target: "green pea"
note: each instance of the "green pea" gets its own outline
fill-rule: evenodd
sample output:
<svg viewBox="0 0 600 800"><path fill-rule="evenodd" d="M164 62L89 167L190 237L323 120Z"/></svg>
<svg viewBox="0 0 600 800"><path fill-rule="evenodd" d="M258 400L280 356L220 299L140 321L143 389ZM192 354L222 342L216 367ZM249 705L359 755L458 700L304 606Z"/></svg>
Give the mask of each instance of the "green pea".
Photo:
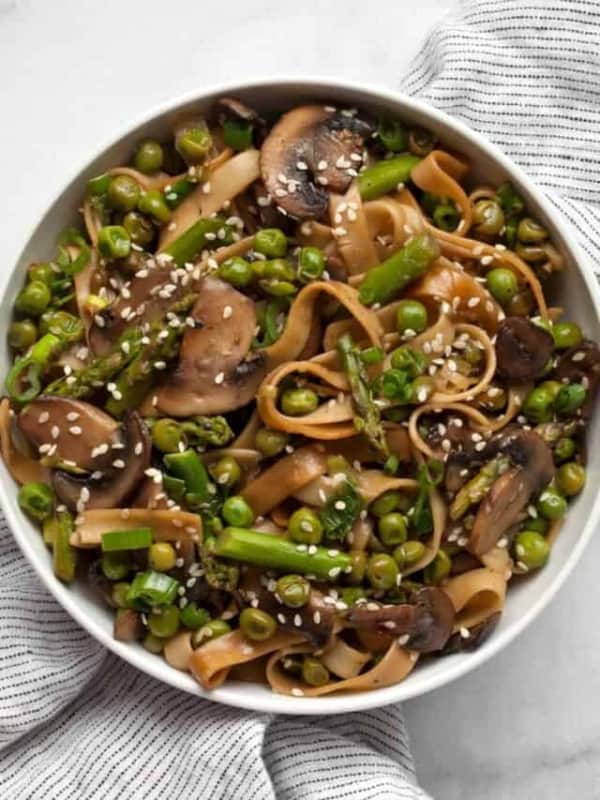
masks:
<svg viewBox="0 0 600 800"><path fill-rule="evenodd" d="M340 599L349 607L354 606L359 600L366 599L367 596L365 590L362 586L350 586L348 587L343 587L340 592Z"/></svg>
<svg viewBox="0 0 600 800"><path fill-rule="evenodd" d="M559 385L559 389L555 398L555 407L557 412L561 415L569 415L573 414L586 402L587 392L583 385L578 383Z"/></svg>
<svg viewBox="0 0 600 800"><path fill-rule="evenodd" d="M29 319L13 322L9 327L7 338L10 346L15 349L21 351L25 350L32 346L37 339L37 329L35 323Z"/></svg>
<svg viewBox="0 0 600 800"><path fill-rule="evenodd" d="M134 165L139 171L145 174L149 174L159 171L162 165L164 156L162 146L156 140L146 139L139 144L134 155Z"/></svg>
<svg viewBox="0 0 600 800"><path fill-rule="evenodd" d="M269 258L280 258L286 255L288 245L286 235L280 229L274 228L266 228L258 231L255 235L253 247L255 251L263 254Z"/></svg>
<svg viewBox="0 0 600 800"><path fill-rule="evenodd" d="M519 221L517 229L517 238L522 242L526 244L535 244L543 241L548 238L548 232L539 222L529 217L525 217Z"/></svg>
<svg viewBox="0 0 600 800"><path fill-rule="evenodd" d="M231 488L239 482L241 477L241 469L237 461L232 456L224 456L211 467L210 471L212 476L219 485Z"/></svg>
<svg viewBox="0 0 600 800"><path fill-rule="evenodd" d="M572 459L576 452L576 446L574 440L568 437L562 437L557 441L553 451L555 463L561 463L570 459Z"/></svg>
<svg viewBox="0 0 600 800"><path fill-rule="evenodd" d="M416 127L409 130L408 145L408 149L412 154L423 157L429 154L434 149L436 142L435 136L432 132L420 127Z"/></svg>
<svg viewBox="0 0 600 800"><path fill-rule="evenodd" d="M289 437L285 432L274 430L267 428L260 428L255 435L255 447L260 451L262 455L268 458L275 456L284 450L289 441Z"/></svg>
<svg viewBox="0 0 600 800"><path fill-rule="evenodd" d="M390 358L392 368L408 373L409 377L413 379L418 377L426 371L428 363L426 356L420 351L412 348L408 345L403 345L392 352Z"/></svg>
<svg viewBox="0 0 600 800"><path fill-rule="evenodd" d="M499 203L492 199L481 199L475 203L473 210L473 224L475 232L480 235L487 237L492 237L498 235L502 229L505 223L505 219L503 211Z"/></svg>
<svg viewBox="0 0 600 800"><path fill-rule="evenodd" d="M376 553L370 557L367 564L366 575L372 587L379 590L388 590L396 586L399 573L397 564L391 556L385 553Z"/></svg>
<svg viewBox="0 0 600 800"><path fill-rule="evenodd" d="M182 625L187 628L194 631L197 630L207 624L210 620L209 612L205 609L198 606L195 602L192 602L187 604L184 608L180 610L180 620Z"/></svg>
<svg viewBox="0 0 600 800"><path fill-rule="evenodd" d="M235 495L228 498L223 504L222 513L223 518L228 525L245 528L250 527L255 518L253 510L243 497L238 495Z"/></svg>
<svg viewBox="0 0 600 800"><path fill-rule="evenodd" d="M315 512L305 506L293 512L288 522L288 532L292 541L303 544L319 544L322 538L323 528L320 518Z"/></svg>
<svg viewBox="0 0 600 800"><path fill-rule="evenodd" d="M538 424L549 421L553 416L553 400L552 393L546 388L539 386L529 392L524 401L521 409L523 414L530 420Z"/></svg>
<svg viewBox="0 0 600 800"><path fill-rule="evenodd" d="M524 288L523 290L519 290L505 308L507 315L528 316L532 311L534 307L534 298L529 288Z"/></svg>
<svg viewBox="0 0 600 800"><path fill-rule="evenodd" d="M408 147L408 132L404 124L399 119L381 117L379 121L377 132L378 137L387 151L397 153L406 151Z"/></svg>
<svg viewBox="0 0 600 800"><path fill-rule="evenodd" d="M198 629L193 632L191 639L192 648L196 649L207 642L231 632L231 626L224 620L214 618Z"/></svg>
<svg viewBox="0 0 600 800"><path fill-rule="evenodd" d="M547 380L539 384L538 388L548 392L552 399L553 404L555 402L558 395L563 386L559 381L551 380Z"/></svg>
<svg viewBox="0 0 600 800"><path fill-rule="evenodd" d="M313 280L319 280L322 276L325 269L325 258L323 252L318 248L311 246L301 247L298 257L298 278L303 283L307 283Z"/></svg>
<svg viewBox="0 0 600 800"><path fill-rule="evenodd" d="M544 534L548 532L549 524L543 517L539 516L534 518L529 518L523 523L522 530L529 530Z"/></svg>
<svg viewBox="0 0 600 800"><path fill-rule="evenodd" d="M149 567L159 572L165 572L175 568L177 557L176 551L171 542L164 542L155 542L150 546L148 554Z"/></svg>
<svg viewBox="0 0 600 800"><path fill-rule="evenodd" d="M178 631L180 624L180 614L179 609L176 605L171 605L152 612L147 615L147 622L150 632L155 636L159 638L167 638L172 636Z"/></svg>
<svg viewBox="0 0 600 800"><path fill-rule="evenodd" d="M426 548L422 542L415 540L408 540L396 547L393 553L394 558L398 566L401 571L412 566L421 560L425 554Z"/></svg>
<svg viewBox="0 0 600 800"><path fill-rule="evenodd" d="M312 389L286 389L281 396L281 408L284 414L291 416L303 416L316 410L318 406L318 396Z"/></svg>
<svg viewBox="0 0 600 800"><path fill-rule="evenodd" d="M407 331L413 331L418 334L426 329L428 322L428 318L427 311L424 305L418 301L408 299L399 301L396 313L396 322L398 333L404 333Z"/></svg>
<svg viewBox="0 0 600 800"><path fill-rule="evenodd" d="M185 128L178 132L175 139L175 147L180 155L188 165L195 165L203 162L210 153L212 146L212 138L207 128L205 127L194 126L194 127Z"/></svg>
<svg viewBox="0 0 600 800"><path fill-rule="evenodd" d="M49 305L51 298L51 292L48 286L41 281L37 280L28 283L19 293L15 301L15 307L18 312L34 317L39 317Z"/></svg>
<svg viewBox="0 0 600 800"><path fill-rule="evenodd" d="M498 267L491 270L486 274L487 287L491 294L502 306L506 306L516 295L518 288L517 278L512 270Z"/></svg>
<svg viewBox="0 0 600 800"><path fill-rule="evenodd" d="M109 185L107 193L107 200L110 206L115 209L121 211L131 211L136 208L140 194L140 188L138 184L134 179L127 175L118 175L113 177Z"/></svg>
<svg viewBox="0 0 600 800"><path fill-rule="evenodd" d="M171 219L172 213L166 202L163 194L157 190L149 190L141 195L138 202L138 210L143 213L153 218L158 222L162 224L168 223Z"/></svg>
<svg viewBox="0 0 600 800"><path fill-rule="evenodd" d="M175 453L180 451L182 446L185 448L186 441L184 432L180 423L170 418L161 418L153 424L151 432L153 444L155 448L164 453Z"/></svg>
<svg viewBox="0 0 600 800"><path fill-rule="evenodd" d="M302 678L307 685L318 687L326 685L330 679L330 673L323 663L316 658L311 656L307 656L303 659L302 668Z"/></svg>
<svg viewBox="0 0 600 800"><path fill-rule="evenodd" d="M435 558L423 569L423 580L426 585L437 585L443 581L450 573L452 565L450 556L443 550L438 550Z"/></svg>
<svg viewBox="0 0 600 800"><path fill-rule="evenodd" d="M259 281L259 287L267 294L273 297L281 297L288 298L297 292L297 287L292 282L274 278L276 279L263 279Z"/></svg>
<svg viewBox="0 0 600 800"><path fill-rule="evenodd" d="M117 608L124 608L128 607L127 594L130 588L130 583L120 581L112 585L111 595L113 602Z"/></svg>
<svg viewBox="0 0 600 800"><path fill-rule="evenodd" d="M270 638L277 631L277 624L275 619L269 614L257 608L244 608L239 617L239 626L244 636L252 640L261 642Z"/></svg>
<svg viewBox="0 0 600 800"><path fill-rule="evenodd" d="M99 197L106 194L111 178L112 177L105 173L87 180L87 191L89 195Z"/></svg>
<svg viewBox="0 0 600 800"><path fill-rule="evenodd" d="M108 259L120 259L125 258L129 255L131 247L131 242L128 232L123 226L117 225L103 226L98 233L98 248L102 256Z"/></svg>
<svg viewBox="0 0 600 800"><path fill-rule="evenodd" d="M380 495L377 499L372 502L369 510L376 516L381 517L394 511L399 510L406 511L410 505L410 501L402 494L398 491L394 490L390 490Z"/></svg>
<svg viewBox="0 0 600 800"><path fill-rule="evenodd" d="M526 245L520 242L516 244L514 249L518 256L528 263L535 264L547 259L546 249L539 245Z"/></svg>
<svg viewBox="0 0 600 800"><path fill-rule="evenodd" d="M548 543L542 535L535 531L527 530L518 533L515 537L514 544L514 552L518 565L522 565L527 569L538 569L543 567L548 561L550 550Z"/></svg>
<svg viewBox="0 0 600 800"><path fill-rule="evenodd" d="M83 339L85 332L84 324L80 318L65 311L60 310L58 311L48 311L40 318L40 330L42 334L50 333L59 337L64 341L71 343L75 343Z"/></svg>
<svg viewBox="0 0 600 800"><path fill-rule="evenodd" d="M43 521L52 515L55 504L55 498L53 490L47 484L39 482L30 482L25 484L19 489L18 498L18 503L21 508L27 515L36 520Z"/></svg>
<svg viewBox="0 0 600 800"><path fill-rule="evenodd" d="M155 230L151 222L141 214L135 211L130 211L125 216L123 220L123 226L129 235L131 242L141 247L145 247L151 243L155 234Z"/></svg>
<svg viewBox="0 0 600 800"><path fill-rule="evenodd" d="M582 465L576 462L569 462L562 465L558 470L556 474L556 482L559 490L568 497L572 497L578 494L584 488L586 477L586 470Z"/></svg>
<svg viewBox="0 0 600 800"><path fill-rule="evenodd" d="M164 648L164 639L156 636L148 632L142 641L142 645L147 651L152 653L156 655L160 654Z"/></svg>
<svg viewBox="0 0 600 800"><path fill-rule="evenodd" d="M460 221L460 215L455 205L450 203L441 203L434 209L432 217L433 223L436 227L444 231L449 232L455 231Z"/></svg>
<svg viewBox="0 0 600 800"><path fill-rule="evenodd" d="M303 576L291 574L283 576L277 581L276 588L276 593L283 604L291 608L299 608L305 605L309 599L311 589L310 584Z"/></svg>
<svg viewBox="0 0 600 800"><path fill-rule="evenodd" d="M57 276L57 274L50 263L33 263L28 269L28 281L40 281L51 287Z"/></svg>
<svg viewBox="0 0 600 800"><path fill-rule="evenodd" d="M108 552L103 554L101 562L101 566L103 573L107 579L114 581L121 581L129 575L131 568L129 553L125 551L116 551L114 552Z"/></svg>
<svg viewBox="0 0 600 800"><path fill-rule="evenodd" d="M296 279L296 274L293 266L290 261L284 258L273 258L265 260L256 260L252 265L254 273L258 278L268 279L286 282L292 282Z"/></svg>
<svg viewBox="0 0 600 800"><path fill-rule="evenodd" d="M238 288L243 288L249 285L252 281L254 276L254 272L251 264L246 260L238 256L234 256L223 262L219 267L219 276L225 281Z"/></svg>
<svg viewBox="0 0 600 800"><path fill-rule="evenodd" d="M407 538L407 527L403 515L398 512L391 512L379 518L378 525L378 533L381 540L386 547L393 547L401 544L405 542Z"/></svg>
<svg viewBox="0 0 600 800"><path fill-rule="evenodd" d="M351 561L350 565L351 569L346 576L347 581L352 585L360 585L363 581L366 573L368 557L364 551L352 550L349 554Z"/></svg>
<svg viewBox="0 0 600 800"><path fill-rule="evenodd" d="M547 520L554 521L563 517L567 509L567 504L565 498L555 489L550 487L543 491L538 500L537 505L537 509L542 516Z"/></svg>
<svg viewBox="0 0 600 800"><path fill-rule="evenodd" d="M554 344L557 349L566 349L579 346L584 338L580 326L573 322L558 322L553 325L552 332L554 339Z"/></svg>
<svg viewBox="0 0 600 800"><path fill-rule="evenodd" d="M369 365L379 364L384 360L385 356L383 349L377 346L372 346L361 350L360 355L361 360L364 364Z"/></svg>

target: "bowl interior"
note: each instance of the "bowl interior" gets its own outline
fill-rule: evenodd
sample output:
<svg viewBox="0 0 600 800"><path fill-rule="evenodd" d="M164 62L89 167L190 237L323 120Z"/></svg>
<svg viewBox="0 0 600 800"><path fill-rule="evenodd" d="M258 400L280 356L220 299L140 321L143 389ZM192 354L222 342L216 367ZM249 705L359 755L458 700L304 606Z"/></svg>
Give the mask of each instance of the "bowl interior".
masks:
<svg viewBox="0 0 600 800"><path fill-rule="evenodd" d="M580 323L589 337L600 340L600 314L592 285L593 277L565 221L560 219L523 173L478 135L434 109L404 96L373 88L331 82L282 80L223 87L170 103L127 131L78 172L50 207L30 237L6 285L0 305L0 340L5 342L12 306L28 264L53 255L57 236L66 227L76 223L85 180L129 158L135 142L146 135L167 136L175 120L186 113L208 109L216 97L230 93L265 111L283 109L305 101L322 101L345 107L357 106L370 110L397 114L408 121L435 130L445 146L466 155L472 163L472 180L495 184L509 178L525 197L530 209L551 230L554 241L566 257L567 269L554 279L548 294L552 303L561 306ZM600 421L596 418L588 433L588 487L572 505L547 567L538 574L509 588L505 610L495 634L475 653L456 655L424 662L400 685L355 695L334 695L316 699L277 696L266 687L232 682L206 695L191 676L171 668L162 658L148 653L138 645L125 645L112 639L112 615L83 584L66 589L53 575L50 557L39 534L17 507L15 485L4 466L0 464L0 497L9 523L17 541L47 587L74 618L106 646L143 671L180 689L239 707L282 713L336 713L374 707L413 697L440 686L476 667L508 643L548 602L579 557L600 513L600 501L594 490L600 476ZM0 374L6 375L10 359L6 347L0 348Z"/></svg>

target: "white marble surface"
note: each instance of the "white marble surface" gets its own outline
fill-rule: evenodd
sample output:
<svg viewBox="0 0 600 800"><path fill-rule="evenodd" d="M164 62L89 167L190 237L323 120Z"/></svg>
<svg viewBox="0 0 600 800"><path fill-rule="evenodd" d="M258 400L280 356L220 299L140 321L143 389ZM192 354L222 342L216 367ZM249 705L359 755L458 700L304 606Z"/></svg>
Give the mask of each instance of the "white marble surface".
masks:
<svg viewBox="0 0 600 800"><path fill-rule="evenodd" d="M453 0L423 0L411 4L381 0L377 3L306 0L302 2L251 0L214 3L179 0L0 0L0 165L3 182L0 203L2 258L0 281L4 281L19 248L48 199L57 191L63 178L127 119L174 95L220 81L255 76L318 74L351 77L394 86L427 32ZM597 623L599 541L595 541L559 596L532 627L494 661L455 684L405 704L420 780L437 800L591 800L600 796L600 627Z"/></svg>

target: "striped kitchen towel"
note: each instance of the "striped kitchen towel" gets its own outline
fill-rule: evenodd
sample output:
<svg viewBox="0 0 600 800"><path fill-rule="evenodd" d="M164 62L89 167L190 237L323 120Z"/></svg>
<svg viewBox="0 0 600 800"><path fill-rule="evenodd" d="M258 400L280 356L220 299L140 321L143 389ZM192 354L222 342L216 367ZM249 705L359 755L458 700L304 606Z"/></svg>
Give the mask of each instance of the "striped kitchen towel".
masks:
<svg viewBox="0 0 600 800"><path fill-rule="evenodd" d="M182 694L143 675L108 653L75 624L47 594L18 551L5 524L0 527L0 612L3 626L0 641L0 789L7 800L35 800L196 798L210 800L351 800L424 799L428 796L418 787L400 708L393 706L371 712L326 718L288 718L239 711ZM433 32L402 83L402 89L427 99L488 136L516 160L547 190L554 203L574 226L585 250L594 260L598 256L600 219L600 3L589 0L472 0L460 3Z"/></svg>

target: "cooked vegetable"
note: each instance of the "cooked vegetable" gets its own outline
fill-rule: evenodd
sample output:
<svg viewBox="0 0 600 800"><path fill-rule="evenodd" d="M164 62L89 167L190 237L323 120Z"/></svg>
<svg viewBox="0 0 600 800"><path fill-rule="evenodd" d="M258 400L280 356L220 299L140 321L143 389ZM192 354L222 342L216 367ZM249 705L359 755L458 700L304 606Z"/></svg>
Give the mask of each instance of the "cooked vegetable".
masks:
<svg viewBox="0 0 600 800"><path fill-rule="evenodd" d="M404 154L393 158L378 162L361 173L358 179L358 185L361 196L364 201L371 200L396 189L401 185L405 184L409 179L413 168L420 162L421 158L408 154Z"/></svg>

